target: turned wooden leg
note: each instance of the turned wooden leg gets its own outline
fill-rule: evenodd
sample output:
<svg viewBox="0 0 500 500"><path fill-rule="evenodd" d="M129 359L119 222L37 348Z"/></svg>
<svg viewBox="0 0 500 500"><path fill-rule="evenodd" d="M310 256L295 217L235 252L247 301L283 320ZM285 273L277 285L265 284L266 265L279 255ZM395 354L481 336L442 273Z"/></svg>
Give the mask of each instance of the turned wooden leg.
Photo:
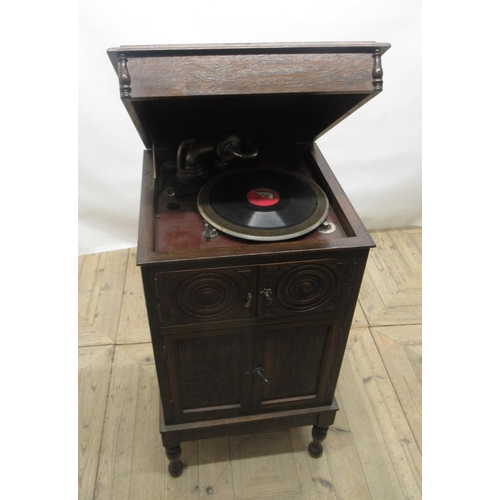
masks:
<svg viewBox="0 0 500 500"><path fill-rule="evenodd" d="M169 473L173 478L178 477L182 474L184 465L179 459L181 455L181 449L180 445L170 448L166 448L166 452L167 456L170 461L168 468Z"/></svg>
<svg viewBox="0 0 500 500"><path fill-rule="evenodd" d="M323 451L323 447L322 443L325 439L328 431L328 427L324 428L319 427L314 425L312 429L312 435L313 441L309 444L308 449L310 455L314 458L318 458L322 455Z"/></svg>

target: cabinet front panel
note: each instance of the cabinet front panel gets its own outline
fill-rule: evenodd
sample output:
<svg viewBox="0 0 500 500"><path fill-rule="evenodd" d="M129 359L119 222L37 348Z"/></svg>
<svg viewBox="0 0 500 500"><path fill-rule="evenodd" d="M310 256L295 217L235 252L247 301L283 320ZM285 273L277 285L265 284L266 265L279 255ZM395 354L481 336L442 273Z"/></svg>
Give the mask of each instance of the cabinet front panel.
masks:
<svg viewBox="0 0 500 500"><path fill-rule="evenodd" d="M258 309L259 316L270 317L287 314L301 314L313 312L336 311L345 309L348 303L354 271L357 264L354 260L327 259L328 260L299 263L288 263L280 265L260 266Z"/></svg>
<svg viewBox="0 0 500 500"><path fill-rule="evenodd" d="M236 269L207 270L195 272L191 271L165 272L155 274L156 291L160 321L163 326L171 326L181 324L199 323L209 321L229 320L254 316L256 307L254 297L256 285L257 268L238 268Z"/></svg>
<svg viewBox="0 0 500 500"><path fill-rule="evenodd" d="M240 329L235 332L230 330L218 331L193 335L171 335L163 339L167 356L167 367L171 385L175 385L174 398L174 413L179 420L188 420L199 419L201 414L204 418L215 418L215 416L237 415L248 409L251 403L251 372L254 340L253 329Z"/></svg>

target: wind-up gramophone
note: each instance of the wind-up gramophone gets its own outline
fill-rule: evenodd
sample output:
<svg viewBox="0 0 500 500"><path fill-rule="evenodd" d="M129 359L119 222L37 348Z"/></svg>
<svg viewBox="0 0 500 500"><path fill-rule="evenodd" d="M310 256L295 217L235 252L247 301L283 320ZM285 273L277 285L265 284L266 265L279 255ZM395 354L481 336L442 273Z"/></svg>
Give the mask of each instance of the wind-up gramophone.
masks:
<svg viewBox="0 0 500 500"><path fill-rule="evenodd" d="M180 442L231 434L313 425L309 454L318 458L323 450L322 443L338 409L334 394L368 253L374 244L314 141L382 91L381 55L391 47L384 43L343 43L182 46L124 46L107 51L119 78L121 97L145 145L137 261L141 269L161 398L160 432L170 460L169 471L175 477L182 473Z"/></svg>

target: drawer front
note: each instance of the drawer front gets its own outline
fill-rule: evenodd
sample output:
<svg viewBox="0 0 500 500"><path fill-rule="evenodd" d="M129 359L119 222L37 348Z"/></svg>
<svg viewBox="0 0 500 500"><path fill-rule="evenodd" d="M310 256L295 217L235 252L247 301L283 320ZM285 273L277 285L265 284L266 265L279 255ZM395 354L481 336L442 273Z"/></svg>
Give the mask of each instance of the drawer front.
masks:
<svg viewBox="0 0 500 500"><path fill-rule="evenodd" d="M172 326L176 325L247 318L255 316L256 310L255 292L257 280L257 270L255 266L246 268L234 268L212 269L197 271L160 272L155 274L156 291L159 316L162 326Z"/></svg>
<svg viewBox="0 0 500 500"><path fill-rule="evenodd" d="M262 317L271 317L280 315L303 314L314 312L341 311L348 306L352 282L357 264L356 260L342 259L328 259L326 260L261 266L260 271L258 301L258 315Z"/></svg>

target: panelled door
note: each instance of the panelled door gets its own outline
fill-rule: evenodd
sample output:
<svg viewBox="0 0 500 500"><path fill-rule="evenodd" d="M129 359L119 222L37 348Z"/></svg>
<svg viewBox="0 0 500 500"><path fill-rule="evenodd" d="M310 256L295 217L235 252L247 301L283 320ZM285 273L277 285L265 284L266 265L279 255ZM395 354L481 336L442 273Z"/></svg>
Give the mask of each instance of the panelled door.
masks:
<svg viewBox="0 0 500 500"><path fill-rule="evenodd" d="M251 397L254 342L254 328L239 328L163 335L163 340L168 382L171 389L171 402L172 408L170 413L175 421L192 421L241 415L251 411Z"/></svg>
<svg viewBox="0 0 500 500"><path fill-rule="evenodd" d="M323 405L328 404L327 398L332 370L336 356L340 352L337 345L342 319L318 321L308 321L291 325L281 324L260 327L256 330L252 411L263 411Z"/></svg>

